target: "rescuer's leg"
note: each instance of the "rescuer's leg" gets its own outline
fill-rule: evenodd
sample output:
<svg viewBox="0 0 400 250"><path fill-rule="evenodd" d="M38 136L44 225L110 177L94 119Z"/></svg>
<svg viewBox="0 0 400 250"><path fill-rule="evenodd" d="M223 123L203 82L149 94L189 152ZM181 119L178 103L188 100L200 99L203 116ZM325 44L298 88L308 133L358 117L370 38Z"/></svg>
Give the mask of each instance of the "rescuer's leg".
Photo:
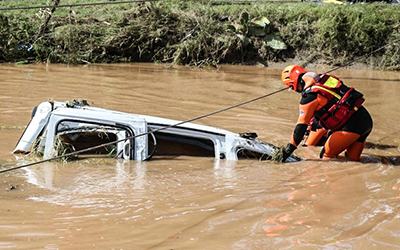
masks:
<svg viewBox="0 0 400 250"><path fill-rule="evenodd" d="M350 132L342 131L336 131L332 133L332 134L328 139L324 146L323 150L320 154L325 158L333 158L337 157L340 153L347 149L353 144L355 143L360 136L359 134Z"/></svg>
<svg viewBox="0 0 400 250"><path fill-rule="evenodd" d="M365 142L366 141L361 142L357 141L355 142L347 148L346 152L346 156L351 159L357 161L361 160L360 159L360 156L364 148Z"/></svg>

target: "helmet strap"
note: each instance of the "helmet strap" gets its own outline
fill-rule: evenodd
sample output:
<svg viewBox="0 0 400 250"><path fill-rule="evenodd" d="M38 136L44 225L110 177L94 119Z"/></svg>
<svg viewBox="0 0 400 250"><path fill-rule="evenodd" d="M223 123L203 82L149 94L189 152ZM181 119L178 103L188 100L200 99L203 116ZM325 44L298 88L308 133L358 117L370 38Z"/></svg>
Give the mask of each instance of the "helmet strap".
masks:
<svg viewBox="0 0 400 250"><path fill-rule="evenodd" d="M304 90L305 84L305 82L302 78L302 77L304 74L305 73L302 74L301 73L298 77L296 89L298 90L296 91L300 93ZM300 90L299 86L300 87L301 85L301 92Z"/></svg>

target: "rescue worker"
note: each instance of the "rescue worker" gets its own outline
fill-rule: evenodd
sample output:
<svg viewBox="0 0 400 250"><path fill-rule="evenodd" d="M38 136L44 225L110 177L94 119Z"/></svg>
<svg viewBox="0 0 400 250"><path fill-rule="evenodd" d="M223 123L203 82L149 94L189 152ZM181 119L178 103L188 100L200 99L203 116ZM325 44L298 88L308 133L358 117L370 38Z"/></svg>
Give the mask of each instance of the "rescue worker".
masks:
<svg viewBox="0 0 400 250"><path fill-rule="evenodd" d="M299 116L290 141L283 150L282 162L288 158L298 146L303 139L308 127L312 128L310 134L305 143L307 146L316 146L324 136L327 137L326 141L320 154L320 158L334 158L344 151L346 156L352 160L359 161L366 139L369 135L372 129L373 123L371 116L362 104L364 101L363 95L354 89L347 87L338 77L328 74L319 74L312 72L308 72L299 65L289 65L282 72L282 82L293 90L301 94L301 98L299 108Z"/></svg>

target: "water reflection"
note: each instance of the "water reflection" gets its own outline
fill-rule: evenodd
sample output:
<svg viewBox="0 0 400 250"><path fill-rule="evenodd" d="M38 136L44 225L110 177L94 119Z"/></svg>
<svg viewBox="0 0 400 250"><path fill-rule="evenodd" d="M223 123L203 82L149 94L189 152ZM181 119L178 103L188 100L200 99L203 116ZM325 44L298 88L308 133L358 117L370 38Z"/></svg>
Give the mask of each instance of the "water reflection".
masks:
<svg viewBox="0 0 400 250"><path fill-rule="evenodd" d="M228 188L232 188L234 187L236 182L236 177L237 179L235 168L237 164L237 161L215 159L214 164L213 171L216 182L223 183Z"/></svg>
<svg viewBox="0 0 400 250"><path fill-rule="evenodd" d="M144 161L115 160L111 159L94 159L88 160L83 159L73 162L46 162L36 166L24 168L26 178L28 182L39 187L60 193L67 192L85 194L89 194L105 192L110 193L114 192L118 193L128 189L132 191L139 190L145 191L153 183L149 183L148 178L148 162ZM234 188L237 183L237 178L236 169L237 161L214 159L212 172L219 187ZM88 170L85 166L88 164L94 165ZM28 161L20 161L22 165ZM170 182L175 181L170 178Z"/></svg>
<svg viewBox="0 0 400 250"><path fill-rule="evenodd" d="M48 189L53 191L68 190L81 193L92 193L96 190L100 191L102 187L110 192L120 189L124 189L137 190L144 189L147 184L146 176L147 166L147 162L120 160L99 160L90 160L91 163L97 163L96 170L92 171L81 170L78 175L73 173L78 169L70 169L76 167L82 167L89 162L85 160L67 163L59 162L46 162L34 167L24 168L26 178L28 182L42 188ZM97 179L93 176L102 176L102 178ZM111 162L115 165L110 165Z"/></svg>
<svg viewBox="0 0 400 250"><path fill-rule="evenodd" d="M116 164L116 174L115 181L117 186L122 187L129 187L135 190L144 189L147 184L146 176L147 166L147 162L136 161L118 160ZM134 172L132 175L132 168Z"/></svg>
<svg viewBox="0 0 400 250"><path fill-rule="evenodd" d="M268 202L266 206L270 211L270 215L262 226L266 236L274 243L285 241L289 245L294 246L299 244L316 245L335 244L339 241L347 242L372 233L381 223L393 220L399 213L399 203L387 200L379 205L379 193L390 192L396 185L390 184L386 186L380 185L381 181L370 182L369 176L387 172L393 172L393 167L384 166L365 169L365 173L360 172L360 165L353 166L349 163L345 163L342 169L334 170L327 168L309 168L306 174L297 180L290 182L288 189L290 190L285 198ZM280 211L276 214L275 210Z"/></svg>
<svg viewBox="0 0 400 250"><path fill-rule="evenodd" d="M57 166L56 165L52 163L46 162L36 167L26 168L24 169L26 173L26 177L28 182L37 186L51 190L55 189L53 185L54 183L54 174L55 176Z"/></svg>

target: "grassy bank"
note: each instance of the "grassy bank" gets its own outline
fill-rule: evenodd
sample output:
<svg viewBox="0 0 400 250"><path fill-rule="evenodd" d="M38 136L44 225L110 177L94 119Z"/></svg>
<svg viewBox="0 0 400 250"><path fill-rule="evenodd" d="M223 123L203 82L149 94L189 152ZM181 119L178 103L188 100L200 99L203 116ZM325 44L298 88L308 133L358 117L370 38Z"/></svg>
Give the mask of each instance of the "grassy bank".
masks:
<svg viewBox="0 0 400 250"><path fill-rule="evenodd" d="M218 3L211 1L188 1L167 0L163 1L111 5L63 7L56 10L42 34L35 40L41 25L45 22L49 9L16 10L0 11L0 62L35 61L72 64L126 62L160 62L199 66L225 63L232 64L247 64L272 62L280 62L297 58L305 63L311 62L338 65L367 54L388 44L391 44L369 57L362 62L377 68L400 70L400 49L399 42L392 42L400 39L400 5L372 4L337 5L305 3L242 3L238 4ZM70 0L59 3L64 4L84 3L80 0ZM53 4L53 1L37 1L35 5ZM27 4L20 0L12 2L14 6ZM5 7L7 2L0 1L0 7ZM29 45L34 42L32 49L28 51Z"/></svg>

